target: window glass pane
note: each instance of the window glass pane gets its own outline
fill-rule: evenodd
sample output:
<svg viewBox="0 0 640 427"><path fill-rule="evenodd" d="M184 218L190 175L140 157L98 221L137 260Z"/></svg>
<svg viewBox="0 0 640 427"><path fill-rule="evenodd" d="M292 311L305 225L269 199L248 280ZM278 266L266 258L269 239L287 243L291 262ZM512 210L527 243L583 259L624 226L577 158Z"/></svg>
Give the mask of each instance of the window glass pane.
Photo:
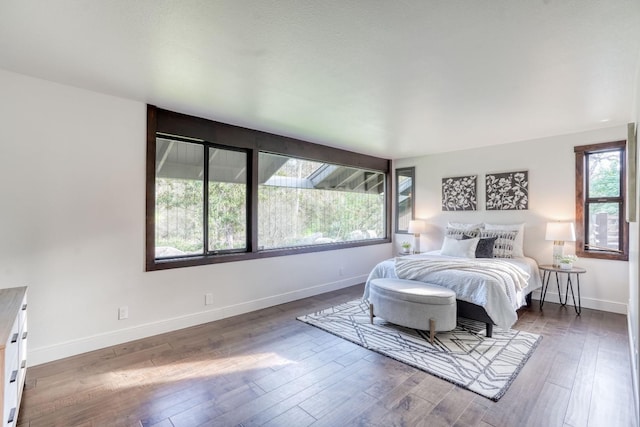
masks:
<svg viewBox="0 0 640 427"><path fill-rule="evenodd" d="M385 237L385 177L383 173L265 153L259 153L259 166L258 248L267 249L314 245L350 241L360 241Z"/></svg>
<svg viewBox="0 0 640 427"><path fill-rule="evenodd" d="M203 253L203 173L204 161L203 155L204 149L202 145L189 143L161 138L156 139L156 184L155 221L155 258L161 258L183 256Z"/></svg>
<svg viewBox="0 0 640 427"><path fill-rule="evenodd" d="M247 190L247 154L243 152L213 148L208 148L209 166L209 207L208 211L209 221L208 227L209 233L209 251L241 249L246 248L247 236L247 217L246 212Z"/></svg>
<svg viewBox="0 0 640 427"><path fill-rule="evenodd" d="M414 186L413 182L414 172L414 168L405 168L396 171L397 188L396 193L396 232L408 232L409 221L413 219L413 196Z"/></svg>
<svg viewBox="0 0 640 427"><path fill-rule="evenodd" d="M620 248L619 231L620 205L617 203L588 203L589 227L587 238L588 250L605 250L612 249L617 250Z"/></svg>
<svg viewBox="0 0 640 427"><path fill-rule="evenodd" d="M588 154L588 183L589 181L588 194L588 198L607 197L620 197L621 150L610 151Z"/></svg>

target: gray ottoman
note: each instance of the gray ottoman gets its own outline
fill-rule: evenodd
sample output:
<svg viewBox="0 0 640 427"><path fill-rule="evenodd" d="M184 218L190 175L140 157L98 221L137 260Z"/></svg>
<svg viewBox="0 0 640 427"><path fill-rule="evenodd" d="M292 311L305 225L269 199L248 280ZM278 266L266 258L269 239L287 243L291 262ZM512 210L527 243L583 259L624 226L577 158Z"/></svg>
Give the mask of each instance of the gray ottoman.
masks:
<svg viewBox="0 0 640 427"><path fill-rule="evenodd" d="M373 323L373 317L376 316L398 325L410 328L430 331L430 342L433 343L435 332L453 330L456 326L456 295L452 290L436 285L416 281L399 279L382 278L372 280L369 284L369 304L371 323Z"/></svg>

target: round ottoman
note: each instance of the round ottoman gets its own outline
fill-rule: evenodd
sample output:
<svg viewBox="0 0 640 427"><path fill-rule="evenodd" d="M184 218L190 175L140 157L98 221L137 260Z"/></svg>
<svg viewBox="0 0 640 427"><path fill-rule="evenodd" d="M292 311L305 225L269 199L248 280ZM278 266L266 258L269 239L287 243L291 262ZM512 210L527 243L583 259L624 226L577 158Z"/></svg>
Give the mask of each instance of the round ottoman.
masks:
<svg viewBox="0 0 640 427"><path fill-rule="evenodd" d="M369 306L371 323L373 323L373 317L376 316L398 325L410 328L430 331L430 342L433 343L435 332L453 330L456 326L456 295L452 290L436 285L404 279L378 278L369 282Z"/></svg>

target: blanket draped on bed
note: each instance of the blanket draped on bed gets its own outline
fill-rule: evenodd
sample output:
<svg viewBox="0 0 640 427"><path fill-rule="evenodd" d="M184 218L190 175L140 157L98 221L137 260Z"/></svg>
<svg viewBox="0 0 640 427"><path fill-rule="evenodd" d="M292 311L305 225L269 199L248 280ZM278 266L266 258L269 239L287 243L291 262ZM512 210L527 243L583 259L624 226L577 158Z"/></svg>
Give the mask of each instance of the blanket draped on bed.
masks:
<svg viewBox="0 0 640 427"><path fill-rule="evenodd" d="M484 277L496 283L503 289L510 301L515 301L516 296L514 292L516 290L520 291L526 287L530 275L516 266L503 261L492 259L485 260L471 259L465 260L455 259L448 260L438 259L426 259L404 258L396 258L395 265L396 275L401 279L413 280L425 282L429 282L429 277L435 273L445 270L455 269L461 271L467 271Z"/></svg>

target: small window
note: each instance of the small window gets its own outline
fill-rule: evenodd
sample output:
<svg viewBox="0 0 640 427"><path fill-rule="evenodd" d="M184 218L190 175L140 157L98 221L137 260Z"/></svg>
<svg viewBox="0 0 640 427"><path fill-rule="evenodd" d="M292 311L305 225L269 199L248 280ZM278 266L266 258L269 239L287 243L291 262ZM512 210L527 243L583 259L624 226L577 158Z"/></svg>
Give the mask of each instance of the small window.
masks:
<svg viewBox="0 0 640 427"><path fill-rule="evenodd" d="M415 184L415 167L409 167L405 168L396 169L396 233L408 233L409 222L415 218L414 198Z"/></svg>
<svg viewBox="0 0 640 427"><path fill-rule="evenodd" d="M156 142L157 146L156 157L156 227L155 258L175 257L189 255L202 255L204 251L203 220L204 180L196 171L204 169L204 147L201 145L162 138L158 138Z"/></svg>
<svg viewBox="0 0 640 427"><path fill-rule="evenodd" d="M155 259L183 258L214 253L244 251L247 246L247 173L247 156L245 152L199 143L184 141L175 138L157 137L156 142L155 217Z"/></svg>
<svg viewBox="0 0 640 427"><path fill-rule="evenodd" d="M577 244L576 251L578 256L587 257L620 260L628 260L628 226L625 220L625 141L575 147L576 159L576 208Z"/></svg>

